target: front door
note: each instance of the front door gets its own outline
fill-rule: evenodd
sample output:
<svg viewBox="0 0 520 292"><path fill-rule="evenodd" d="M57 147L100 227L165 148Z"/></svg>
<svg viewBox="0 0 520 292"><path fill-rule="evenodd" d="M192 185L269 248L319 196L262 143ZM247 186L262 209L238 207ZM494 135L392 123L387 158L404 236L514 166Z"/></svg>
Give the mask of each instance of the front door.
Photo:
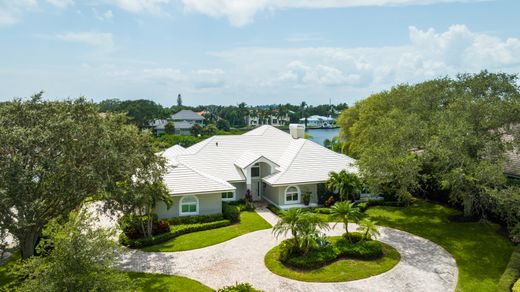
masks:
<svg viewBox="0 0 520 292"><path fill-rule="evenodd" d="M259 180L252 180L251 190L251 194L254 201L259 201L261 198L261 181Z"/></svg>

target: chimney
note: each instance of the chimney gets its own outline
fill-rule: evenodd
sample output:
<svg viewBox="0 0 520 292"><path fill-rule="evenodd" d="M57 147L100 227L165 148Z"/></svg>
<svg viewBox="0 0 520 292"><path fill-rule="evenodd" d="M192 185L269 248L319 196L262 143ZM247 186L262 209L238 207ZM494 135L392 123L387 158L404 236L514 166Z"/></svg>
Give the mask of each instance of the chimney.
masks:
<svg viewBox="0 0 520 292"><path fill-rule="evenodd" d="M303 124L290 124L289 127L289 131L291 136L295 139L302 138L302 139L304 138L305 130L305 125Z"/></svg>

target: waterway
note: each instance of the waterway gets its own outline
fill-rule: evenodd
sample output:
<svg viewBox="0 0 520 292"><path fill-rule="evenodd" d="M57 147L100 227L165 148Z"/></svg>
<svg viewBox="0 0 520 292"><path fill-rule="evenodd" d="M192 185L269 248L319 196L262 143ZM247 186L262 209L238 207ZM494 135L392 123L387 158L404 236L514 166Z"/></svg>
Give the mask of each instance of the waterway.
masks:
<svg viewBox="0 0 520 292"><path fill-rule="evenodd" d="M339 128L335 128L331 129L306 129L306 133L310 135L311 136L310 140L321 145L323 145L324 140L327 139L331 140L333 137L339 135Z"/></svg>

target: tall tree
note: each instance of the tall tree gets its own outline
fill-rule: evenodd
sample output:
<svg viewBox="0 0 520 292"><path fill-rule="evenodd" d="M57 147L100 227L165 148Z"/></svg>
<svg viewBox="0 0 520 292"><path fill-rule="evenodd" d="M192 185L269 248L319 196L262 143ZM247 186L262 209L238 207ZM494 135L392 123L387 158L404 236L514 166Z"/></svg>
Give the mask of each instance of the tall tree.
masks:
<svg viewBox="0 0 520 292"><path fill-rule="evenodd" d="M3 144L0 148L0 211L0 229L5 229L18 239L23 259L32 256L43 227L53 218L66 216L87 198L114 189L117 181L128 180L140 166L138 158L142 150L137 142L142 134L135 126L127 124L126 117L119 115L99 116L97 107L84 99L61 101L44 101L40 93L27 100L18 99L0 104L0 140Z"/></svg>
<svg viewBox="0 0 520 292"><path fill-rule="evenodd" d="M501 187L505 182L504 171L505 154L519 139L514 126L520 124L520 92L516 75L490 73L484 71L477 74L463 74L454 79L443 78L412 85L400 85L389 91L375 94L343 112L338 121L341 127L342 138L348 142L348 153L357 158L363 177L372 191L395 195L400 199L408 200L412 194L429 195L440 193L448 193L450 202L463 205L465 215L480 214L487 208L484 204L487 190Z"/></svg>
<svg viewBox="0 0 520 292"><path fill-rule="evenodd" d="M354 194L361 190L362 185L360 180L356 174L348 172L344 170L339 171L341 172L331 172L329 175L329 180L325 183L328 189L333 192L337 191L339 194L341 200L355 200Z"/></svg>
<svg viewBox="0 0 520 292"><path fill-rule="evenodd" d="M119 247L111 238L114 234L114 230L95 229L93 219L89 213L83 211L78 213L71 213L65 223L54 220L50 222L44 231L46 239L42 240L37 248L42 256L34 257L24 262L18 272L20 277L23 281L17 290L24 291L130 291L133 284L126 275L113 269Z"/></svg>
<svg viewBox="0 0 520 292"><path fill-rule="evenodd" d="M181 94L179 93L177 97L177 105L178 107L182 107L183 106L183 102Z"/></svg>

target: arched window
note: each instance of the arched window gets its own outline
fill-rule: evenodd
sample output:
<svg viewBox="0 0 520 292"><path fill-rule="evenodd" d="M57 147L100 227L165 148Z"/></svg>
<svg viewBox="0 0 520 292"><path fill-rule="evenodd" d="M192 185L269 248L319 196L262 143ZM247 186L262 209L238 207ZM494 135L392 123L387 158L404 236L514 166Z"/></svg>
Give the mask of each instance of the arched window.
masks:
<svg viewBox="0 0 520 292"><path fill-rule="evenodd" d="M295 203L299 203L300 199L300 191L298 187L296 186L290 186L286 188L285 193L285 202L286 204Z"/></svg>
<svg viewBox="0 0 520 292"><path fill-rule="evenodd" d="M197 197L193 196L186 196L181 198L180 203L180 207L179 214L182 215L197 215L199 212L199 201Z"/></svg>

